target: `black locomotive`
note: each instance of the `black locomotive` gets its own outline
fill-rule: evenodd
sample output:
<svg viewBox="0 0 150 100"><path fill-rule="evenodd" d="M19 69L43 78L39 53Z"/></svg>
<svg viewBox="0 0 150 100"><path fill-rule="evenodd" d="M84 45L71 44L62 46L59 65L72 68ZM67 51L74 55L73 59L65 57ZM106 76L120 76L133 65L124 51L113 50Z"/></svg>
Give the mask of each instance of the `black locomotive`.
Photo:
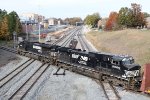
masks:
<svg viewBox="0 0 150 100"><path fill-rule="evenodd" d="M55 45L44 44L42 43L34 42L22 41L18 46L18 53L22 54L23 53L31 52L40 55L37 59L42 59L40 58L44 56L43 61L46 57L46 59L50 59L49 61L57 63L57 65L61 64L65 65L64 64L71 66L76 66L76 70L78 68L82 68L96 71L98 74L101 73L101 76L100 76L103 80L108 79L112 82L120 85L123 79L123 85L128 85L132 83L135 86L135 84L140 84L140 74L141 66L139 65L134 63L134 60L132 56L122 55L117 55L108 53L100 52L89 52L83 51L80 49L74 49L67 47L63 47ZM82 69L83 73L87 71L83 70ZM120 81L116 81L116 79L118 80ZM132 78L132 82L131 81Z"/></svg>

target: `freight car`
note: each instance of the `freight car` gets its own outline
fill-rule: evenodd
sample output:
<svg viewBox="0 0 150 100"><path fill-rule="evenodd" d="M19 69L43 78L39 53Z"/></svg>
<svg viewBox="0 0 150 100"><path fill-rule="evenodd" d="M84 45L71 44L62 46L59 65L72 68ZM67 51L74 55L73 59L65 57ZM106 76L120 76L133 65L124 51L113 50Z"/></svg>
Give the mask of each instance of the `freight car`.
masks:
<svg viewBox="0 0 150 100"><path fill-rule="evenodd" d="M70 43L69 46L70 48L75 49L78 42L77 39L73 38Z"/></svg>
<svg viewBox="0 0 150 100"><path fill-rule="evenodd" d="M118 85L123 86L126 88L133 89L138 89L140 86L141 81L140 74L141 66L137 64L134 63L134 60L132 56L122 55L117 55L108 53L100 52L89 52L83 51L79 49L73 49L69 47L63 47L55 45L41 44L43 43L34 42L22 41L18 46L18 53L20 54L24 54L30 52L38 54L38 55L37 59L48 62L48 61L58 66L63 66L64 68L68 68L72 70L70 71L73 71L95 78L113 83L114 85ZM31 58L34 55L30 55Z"/></svg>

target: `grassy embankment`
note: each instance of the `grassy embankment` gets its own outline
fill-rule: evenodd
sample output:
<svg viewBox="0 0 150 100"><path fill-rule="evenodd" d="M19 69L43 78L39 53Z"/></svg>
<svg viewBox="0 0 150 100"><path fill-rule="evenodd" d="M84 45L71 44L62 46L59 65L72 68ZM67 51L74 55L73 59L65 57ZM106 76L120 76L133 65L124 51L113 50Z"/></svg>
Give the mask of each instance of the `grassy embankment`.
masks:
<svg viewBox="0 0 150 100"><path fill-rule="evenodd" d="M99 51L108 52L116 54L127 54L133 56L135 58L135 62L141 65L142 66L147 63L150 63L150 30L140 30L132 29L129 29L125 30L109 32L104 32L92 31L86 34L86 36L91 43L95 45L95 46Z"/></svg>

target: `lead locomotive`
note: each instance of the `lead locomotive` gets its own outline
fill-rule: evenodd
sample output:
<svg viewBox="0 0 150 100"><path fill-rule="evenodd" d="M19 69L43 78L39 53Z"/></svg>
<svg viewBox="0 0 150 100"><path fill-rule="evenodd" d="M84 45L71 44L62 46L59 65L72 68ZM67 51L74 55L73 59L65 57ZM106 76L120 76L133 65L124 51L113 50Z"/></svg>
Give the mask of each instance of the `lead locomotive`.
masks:
<svg viewBox="0 0 150 100"><path fill-rule="evenodd" d="M83 51L79 49L75 49L67 47L63 47L56 45L52 45L35 42L32 42L24 41L18 44L18 53L24 55L29 56L36 59L53 64L67 69L68 68L69 70L77 72L81 74L89 76L94 78L113 83L114 85L118 85L123 86L129 89L138 89L140 85L141 80L140 75L141 66L137 64L134 63L134 60L132 56L122 55L117 55L108 53L100 52L89 52Z"/></svg>

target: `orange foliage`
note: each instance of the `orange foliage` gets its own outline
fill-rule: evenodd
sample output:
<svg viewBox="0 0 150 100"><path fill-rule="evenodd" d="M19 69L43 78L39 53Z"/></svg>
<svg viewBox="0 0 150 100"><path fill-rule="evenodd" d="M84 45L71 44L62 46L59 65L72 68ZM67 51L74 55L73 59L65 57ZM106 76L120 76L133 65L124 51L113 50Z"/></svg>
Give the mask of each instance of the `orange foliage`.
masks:
<svg viewBox="0 0 150 100"><path fill-rule="evenodd" d="M116 12L111 12L108 19L106 23L106 25L105 29L108 30L112 30L114 26L115 27L117 25L118 13Z"/></svg>

